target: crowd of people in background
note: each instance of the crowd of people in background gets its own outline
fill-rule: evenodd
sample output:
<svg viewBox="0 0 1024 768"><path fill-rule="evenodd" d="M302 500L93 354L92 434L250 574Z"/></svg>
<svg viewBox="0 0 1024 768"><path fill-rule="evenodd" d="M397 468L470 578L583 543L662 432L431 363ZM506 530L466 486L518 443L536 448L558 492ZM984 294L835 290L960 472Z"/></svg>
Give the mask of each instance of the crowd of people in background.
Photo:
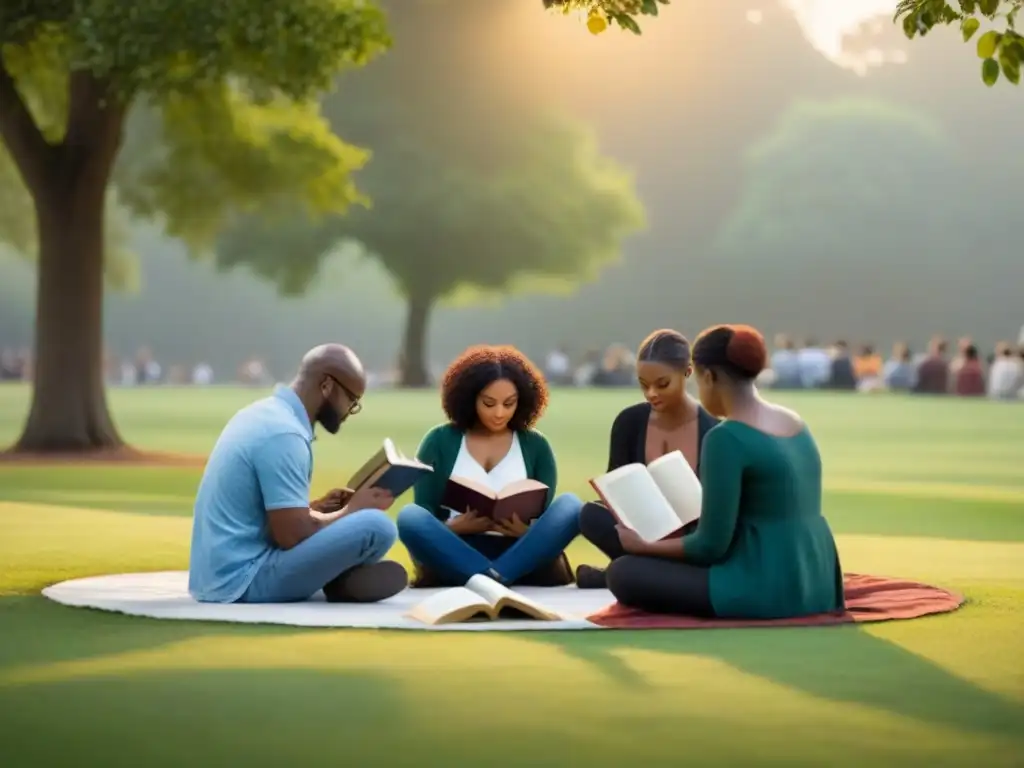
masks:
<svg viewBox="0 0 1024 768"><path fill-rule="evenodd" d="M1016 343L1001 341L984 355L971 338L961 338L951 356L948 340L938 336L932 339L923 353L915 354L906 343L895 343L887 360L869 343L852 349L844 339L825 346L810 338L798 343L785 334L776 337L769 367L758 380L758 386L781 390L821 389L869 392L884 391L1024 400L1024 327ZM191 365L163 365L148 347L141 347L133 356L119 358L108 352L105 359L105 377L110 386L183 385L205 386L220 382L265 387L275 380L265 361L256 355L243 362L234 372L215 371L209 363L201 362ZM550 351L542 367L552 386L599 387L633 386L635 361L633 351L621 344L612 344L603 349L589 349L575 360L565 344ZM0 381L29 381L32 377L32 359L29 350L0 350ZM370 375L370 387L397 385L398 371L382 371Z"/></svg>
<svg viewBox="0 0 1024 768"><path fill-rule="evenodd" d="M769 366L757 381L760 387L782 390L824 389L868 392L885 391L1002 399L1024 399L1024 331L1023 327L1016 344L1006 341L998 342L985 358L971 337L960 338L953 356L949 356L949 343L942 337L933 337L924 353L915 354L907 343L896 342L886 360L871 344L862 344L854 350L842 339L826 346L810 338L799 344L784 334L776 338ZM623 345L613 345L604 350L587 352L575 366L565 346L551 350L545 362L545 374L553 384L567 386L627 386L632 384L634 360L631 352Z"/></svg>
<svg viewBox="0 0 1024 768"><path fill-rule="evenodd" d="M1017 345L1004 341L996 344L993 351L983 359L978 347L969 337L960 338L954 355L949 356L949 343L942 337L933 337L924 353L915 355L906 343L895 343L887 360L870 345L862 345L854 352L842 339L826 347L808 339L799 347L786 336L777 337L769 368L758 381L761 386L777 389L824 389L872 392L882 390L933 395L953 395L967 397L990 397L994 399L1024 399L1024 328Z"/></svg>

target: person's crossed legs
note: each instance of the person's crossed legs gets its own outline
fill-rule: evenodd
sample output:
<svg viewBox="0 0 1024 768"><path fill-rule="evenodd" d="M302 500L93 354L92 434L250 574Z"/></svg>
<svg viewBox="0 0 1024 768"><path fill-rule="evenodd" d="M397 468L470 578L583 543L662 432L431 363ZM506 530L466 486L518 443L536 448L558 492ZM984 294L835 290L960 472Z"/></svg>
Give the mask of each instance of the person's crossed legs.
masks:
<svg viewBox="0 0 1024 768"><path fill-rule="evenodd" d="M395 595L407 586L407 576L403 567L393 561L380 562L394 544L398 534L395 524L383 511L373 509L355 511L328 525L291 549L274 551L261 567L239 602L258 603L295 602L307 600L323 588L329 600L340 601L375 602Z"/></svg>
<svg viewBox="0 0 1024 768"><path fill-rule="evenodd" d="M579 532L579 513L582 503L574 494L562 494L555 499L545 512L530 525L526 533L500 554L493 561L423 507L411 504L402 509L398 516L398 528L401 540L408 550L413 560L437 573L445 583L463 585L474 575L485 574L506 584L514 584L533 572L558 558Z"/></svg>

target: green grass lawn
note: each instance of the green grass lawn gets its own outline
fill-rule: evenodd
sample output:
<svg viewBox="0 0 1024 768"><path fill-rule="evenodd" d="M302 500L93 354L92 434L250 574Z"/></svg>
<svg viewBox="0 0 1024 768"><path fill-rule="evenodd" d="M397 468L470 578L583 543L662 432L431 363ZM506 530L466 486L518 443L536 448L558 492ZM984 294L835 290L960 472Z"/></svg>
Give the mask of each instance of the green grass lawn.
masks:
<svg viewBox="0 0 1024 768"><path fill-rule="evenodd" d="M701 765L1023 765L1024 742L1024 407L1012 404L809 394L784 397L807 418L820 443L826 468L826 512L837 533L846 570L922 578L966 593L970 603L958 613L910 622L816 629L478 634L310 630L145 620L57 606L38 596L43 586L63 579L109 572L186 568L192 494L200 472L184 468L36 467L0 465L0 766L326 766ZM252 389L113 391L113 410L126 437L142 448L203 454L233 411L260 394ZM315 492L342 483L387 434L408 452L441 414L433 393L375 393L339 437L316 441ZM557 392L542 426L558 453L562 489L586 494L586 479L604 466L611 417L635 392ZM24 388L0 386L0 444L15 439L28 401ZM577 543L572 560L601 562L594 551Z"/></svg>

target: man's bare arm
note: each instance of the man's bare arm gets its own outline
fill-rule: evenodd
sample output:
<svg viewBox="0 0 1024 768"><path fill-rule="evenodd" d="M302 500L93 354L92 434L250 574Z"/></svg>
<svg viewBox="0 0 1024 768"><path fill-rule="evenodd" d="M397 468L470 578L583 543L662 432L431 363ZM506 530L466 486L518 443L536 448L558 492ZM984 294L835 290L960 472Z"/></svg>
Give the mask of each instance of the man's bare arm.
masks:
<svg viewBox="0 0 1024 768"><path fill-rule="evenodd" d="M317 518L320 514L307 507L291 508L267 510L267 517L269 532L274 544L281 549L285 550L290 549L308 538L322 528L324 524Z"/></svg>
<svg viewBox="0 0 1024 768"><path fill-rule="evenodd" d="M267 511L268 525L273 543L281 549L290 549L308 538L321 529L352 512L354 508L349 504L334 512L326 513L310 508L290 508Z"/></svg>

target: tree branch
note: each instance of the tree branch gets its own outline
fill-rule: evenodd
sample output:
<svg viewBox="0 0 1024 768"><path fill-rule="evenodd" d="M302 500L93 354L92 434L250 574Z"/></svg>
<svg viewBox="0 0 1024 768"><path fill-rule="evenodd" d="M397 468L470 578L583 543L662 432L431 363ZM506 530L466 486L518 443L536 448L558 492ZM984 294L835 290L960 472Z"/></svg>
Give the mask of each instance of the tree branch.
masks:
<svg viewBox="0 0 1024 768"><path fill-rule="evenodd" d="M12 156L26 186L34 192L40 189L44 181L50 156L54 151L54 147L47 142L18 91L13 77L0 57L0 135Z"/></svg>
<svg viewBox="0 0 1024 768"><path fill-rule="evenodd" d="M61 148L74 173L89 176L98 173L108 177L121 144L126 108L125 103L114 94L109 82L96 78L92 73L85 71L73 71L69 77L69 91L67 128Z"/></svg>

